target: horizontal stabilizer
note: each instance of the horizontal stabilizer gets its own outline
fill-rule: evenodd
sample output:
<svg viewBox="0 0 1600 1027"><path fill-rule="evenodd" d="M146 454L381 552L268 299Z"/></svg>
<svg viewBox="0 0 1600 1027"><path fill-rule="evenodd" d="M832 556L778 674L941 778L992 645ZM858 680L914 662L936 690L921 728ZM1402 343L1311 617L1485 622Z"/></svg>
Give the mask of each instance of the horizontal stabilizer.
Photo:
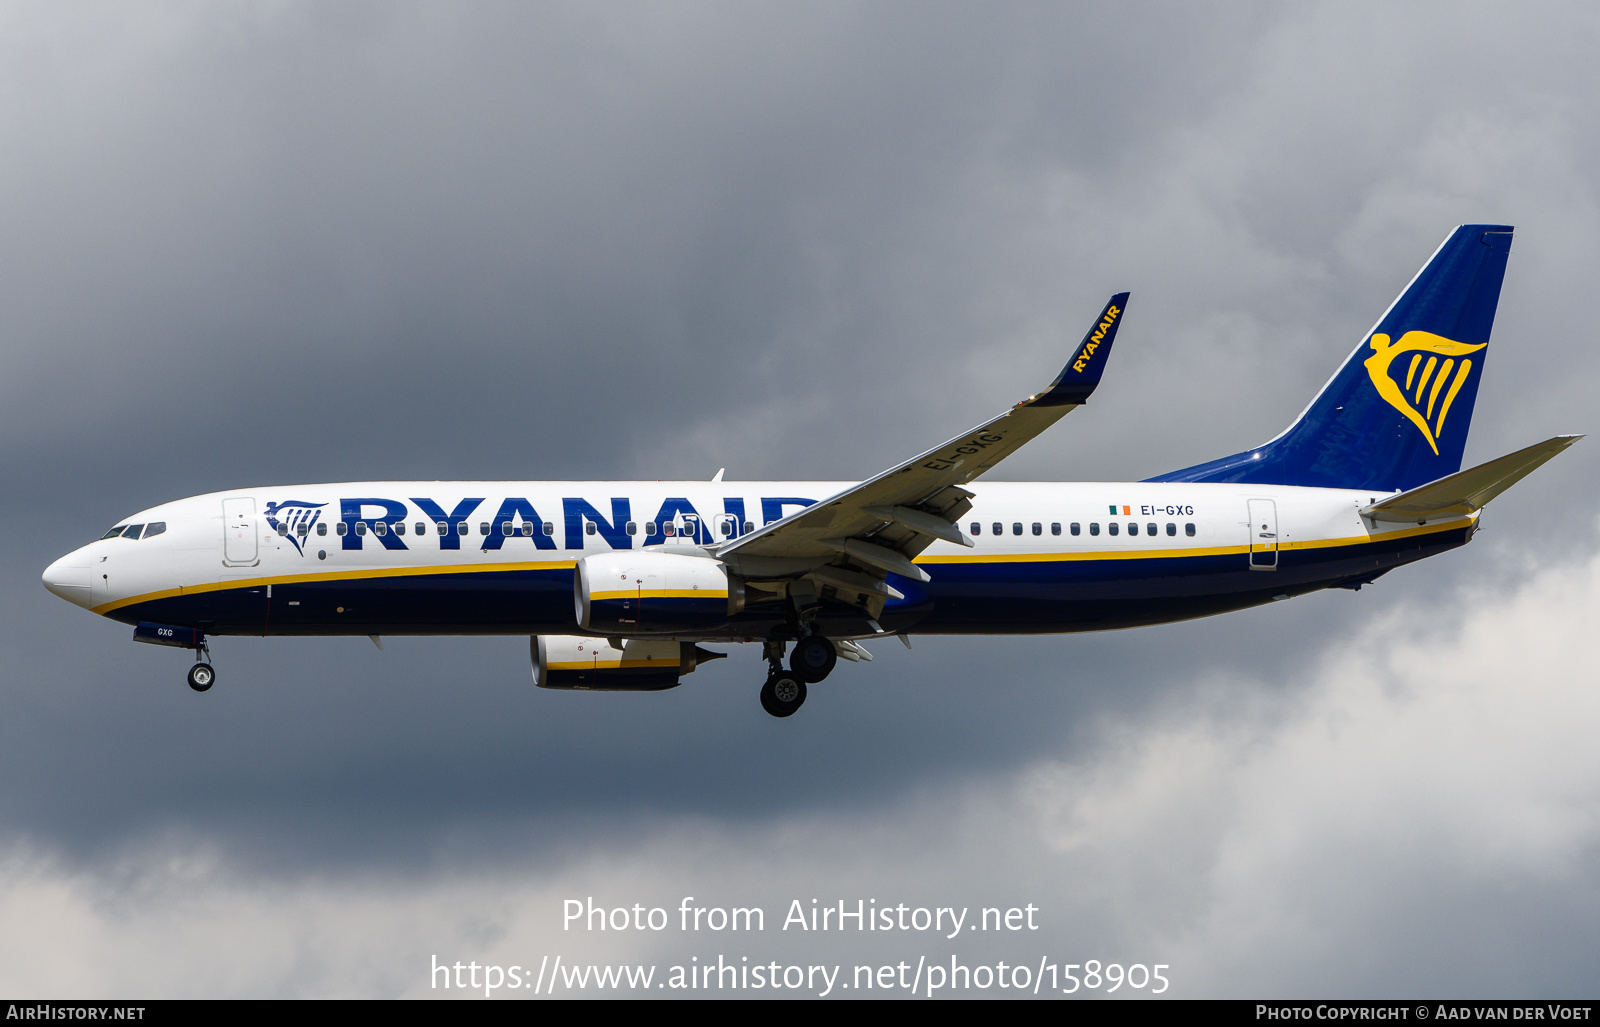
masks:
<svg viewBox="0 0 1600 1027"><path fill-rule="evenodd" d="M1488 502L1584 436L1570 435L1556 437L1469 469L1455 473L1368 506L1361 511L1362 516L1377 520L1420 523L1428 520L1469 515L1483 508Z"/></svg>

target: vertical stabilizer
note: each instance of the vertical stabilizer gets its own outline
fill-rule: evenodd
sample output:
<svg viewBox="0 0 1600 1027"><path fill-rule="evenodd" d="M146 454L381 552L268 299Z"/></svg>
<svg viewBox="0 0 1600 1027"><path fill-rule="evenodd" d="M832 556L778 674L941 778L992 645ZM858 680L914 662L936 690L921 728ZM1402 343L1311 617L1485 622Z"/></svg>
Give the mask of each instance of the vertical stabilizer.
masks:
<svg viewBox="0 0 1600 1027"><path fill-rule="evenodd" d="M1459 471L1512 239L1511 226L1463 224L1449 236L1297 420L1279 436L1260 447L1150 479L1154 481L1235 482L1398 491L1413 488Z"/></svg>

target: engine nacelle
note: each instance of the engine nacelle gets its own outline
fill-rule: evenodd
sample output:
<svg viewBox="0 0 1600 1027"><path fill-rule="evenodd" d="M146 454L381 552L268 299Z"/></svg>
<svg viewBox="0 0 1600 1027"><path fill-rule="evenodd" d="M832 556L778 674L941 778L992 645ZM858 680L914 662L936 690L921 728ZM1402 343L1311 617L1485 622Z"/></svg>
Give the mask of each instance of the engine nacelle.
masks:
<svg viewBox="0 0 1600 1027"><path fill-rule="evenodd" d="M589 555L578 561L575 576L575 601L577 621L584 629L612 636L695 633L721 627L742 607L743 587L721 562L710 557L647 551L622 551Z"/></svg>
<svg viewBox="0 0 1600 1027"><path fill-rule="evenodd" d="M664 690L678 686L681 675L692 672L699 663L726 655L700 649L692 643L661 640L626 639L620 651L604 638L559 635L533 637L531 643L534 683L542 688L629 691Z"/></svg>

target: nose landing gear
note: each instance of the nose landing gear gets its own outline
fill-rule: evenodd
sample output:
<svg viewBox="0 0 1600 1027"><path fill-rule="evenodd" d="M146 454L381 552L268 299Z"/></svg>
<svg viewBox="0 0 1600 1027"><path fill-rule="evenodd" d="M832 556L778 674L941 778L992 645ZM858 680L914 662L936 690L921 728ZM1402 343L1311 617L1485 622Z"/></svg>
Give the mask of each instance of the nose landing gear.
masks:
<svg viewBox="0 0 1600 1027"><path fill-rule="evenodd" d="M187 675L187 682L190 688L197 692L205 692L211 688L215 680L215 673L208 646L202 638L199 644L195 647L194 651L197 662L191 667Z"/></svg>
<svg viewBox="0 0 1600 1027"><path fill-rule="evenodd" d="M186 679L190 688L197 692L205 692L211 688L215 680L215 671L210 661L211 656L204 632L199 627L170 625L152 622L140 622L135 626L133 641L192 650L197 661L190 669Z"/></svg>
<svg viewBox="0 0 1600 1027"><path fill-rule="evenodd" d="M210 663L201 661L195 664L189 671L187 677L188 686L197 692L204 692L212 687L215 677L214 669Z"/></svg>

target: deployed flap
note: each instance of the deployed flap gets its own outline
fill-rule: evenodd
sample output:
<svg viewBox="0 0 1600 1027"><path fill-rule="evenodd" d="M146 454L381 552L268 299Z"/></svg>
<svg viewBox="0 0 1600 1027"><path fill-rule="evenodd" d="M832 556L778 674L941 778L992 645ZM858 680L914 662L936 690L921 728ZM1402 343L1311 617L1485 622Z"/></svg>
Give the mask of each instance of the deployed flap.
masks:
<svg viewBox="0 0 1600 1027"><path fill-rule="evenodd" d="M1063 370L1047 389L1026 399L1002 415L873 478L718 548L719 558L813 558L822 564L839 558L841 553L879 573L891 568L900 573L909 560L934 540L956 534L951 522L970 508L970 493L959 487L989 470L1076 407L1084 403L1100 382L1129 294L1122 292L1112 297ZM857 553L862 546L883 548L885 553L868 552L869 560Z"/></svg>
<svg viewBox="0 0 1600 1027"><path fill-rule="evenodd" d="M1556 437L1488 462L1398 494L1364 508L1360 513L1365 517L1386 521L1421 522L1437 518L1465 516L1476 512L1515 483L1583 437L1578 435Z"/></svg>

